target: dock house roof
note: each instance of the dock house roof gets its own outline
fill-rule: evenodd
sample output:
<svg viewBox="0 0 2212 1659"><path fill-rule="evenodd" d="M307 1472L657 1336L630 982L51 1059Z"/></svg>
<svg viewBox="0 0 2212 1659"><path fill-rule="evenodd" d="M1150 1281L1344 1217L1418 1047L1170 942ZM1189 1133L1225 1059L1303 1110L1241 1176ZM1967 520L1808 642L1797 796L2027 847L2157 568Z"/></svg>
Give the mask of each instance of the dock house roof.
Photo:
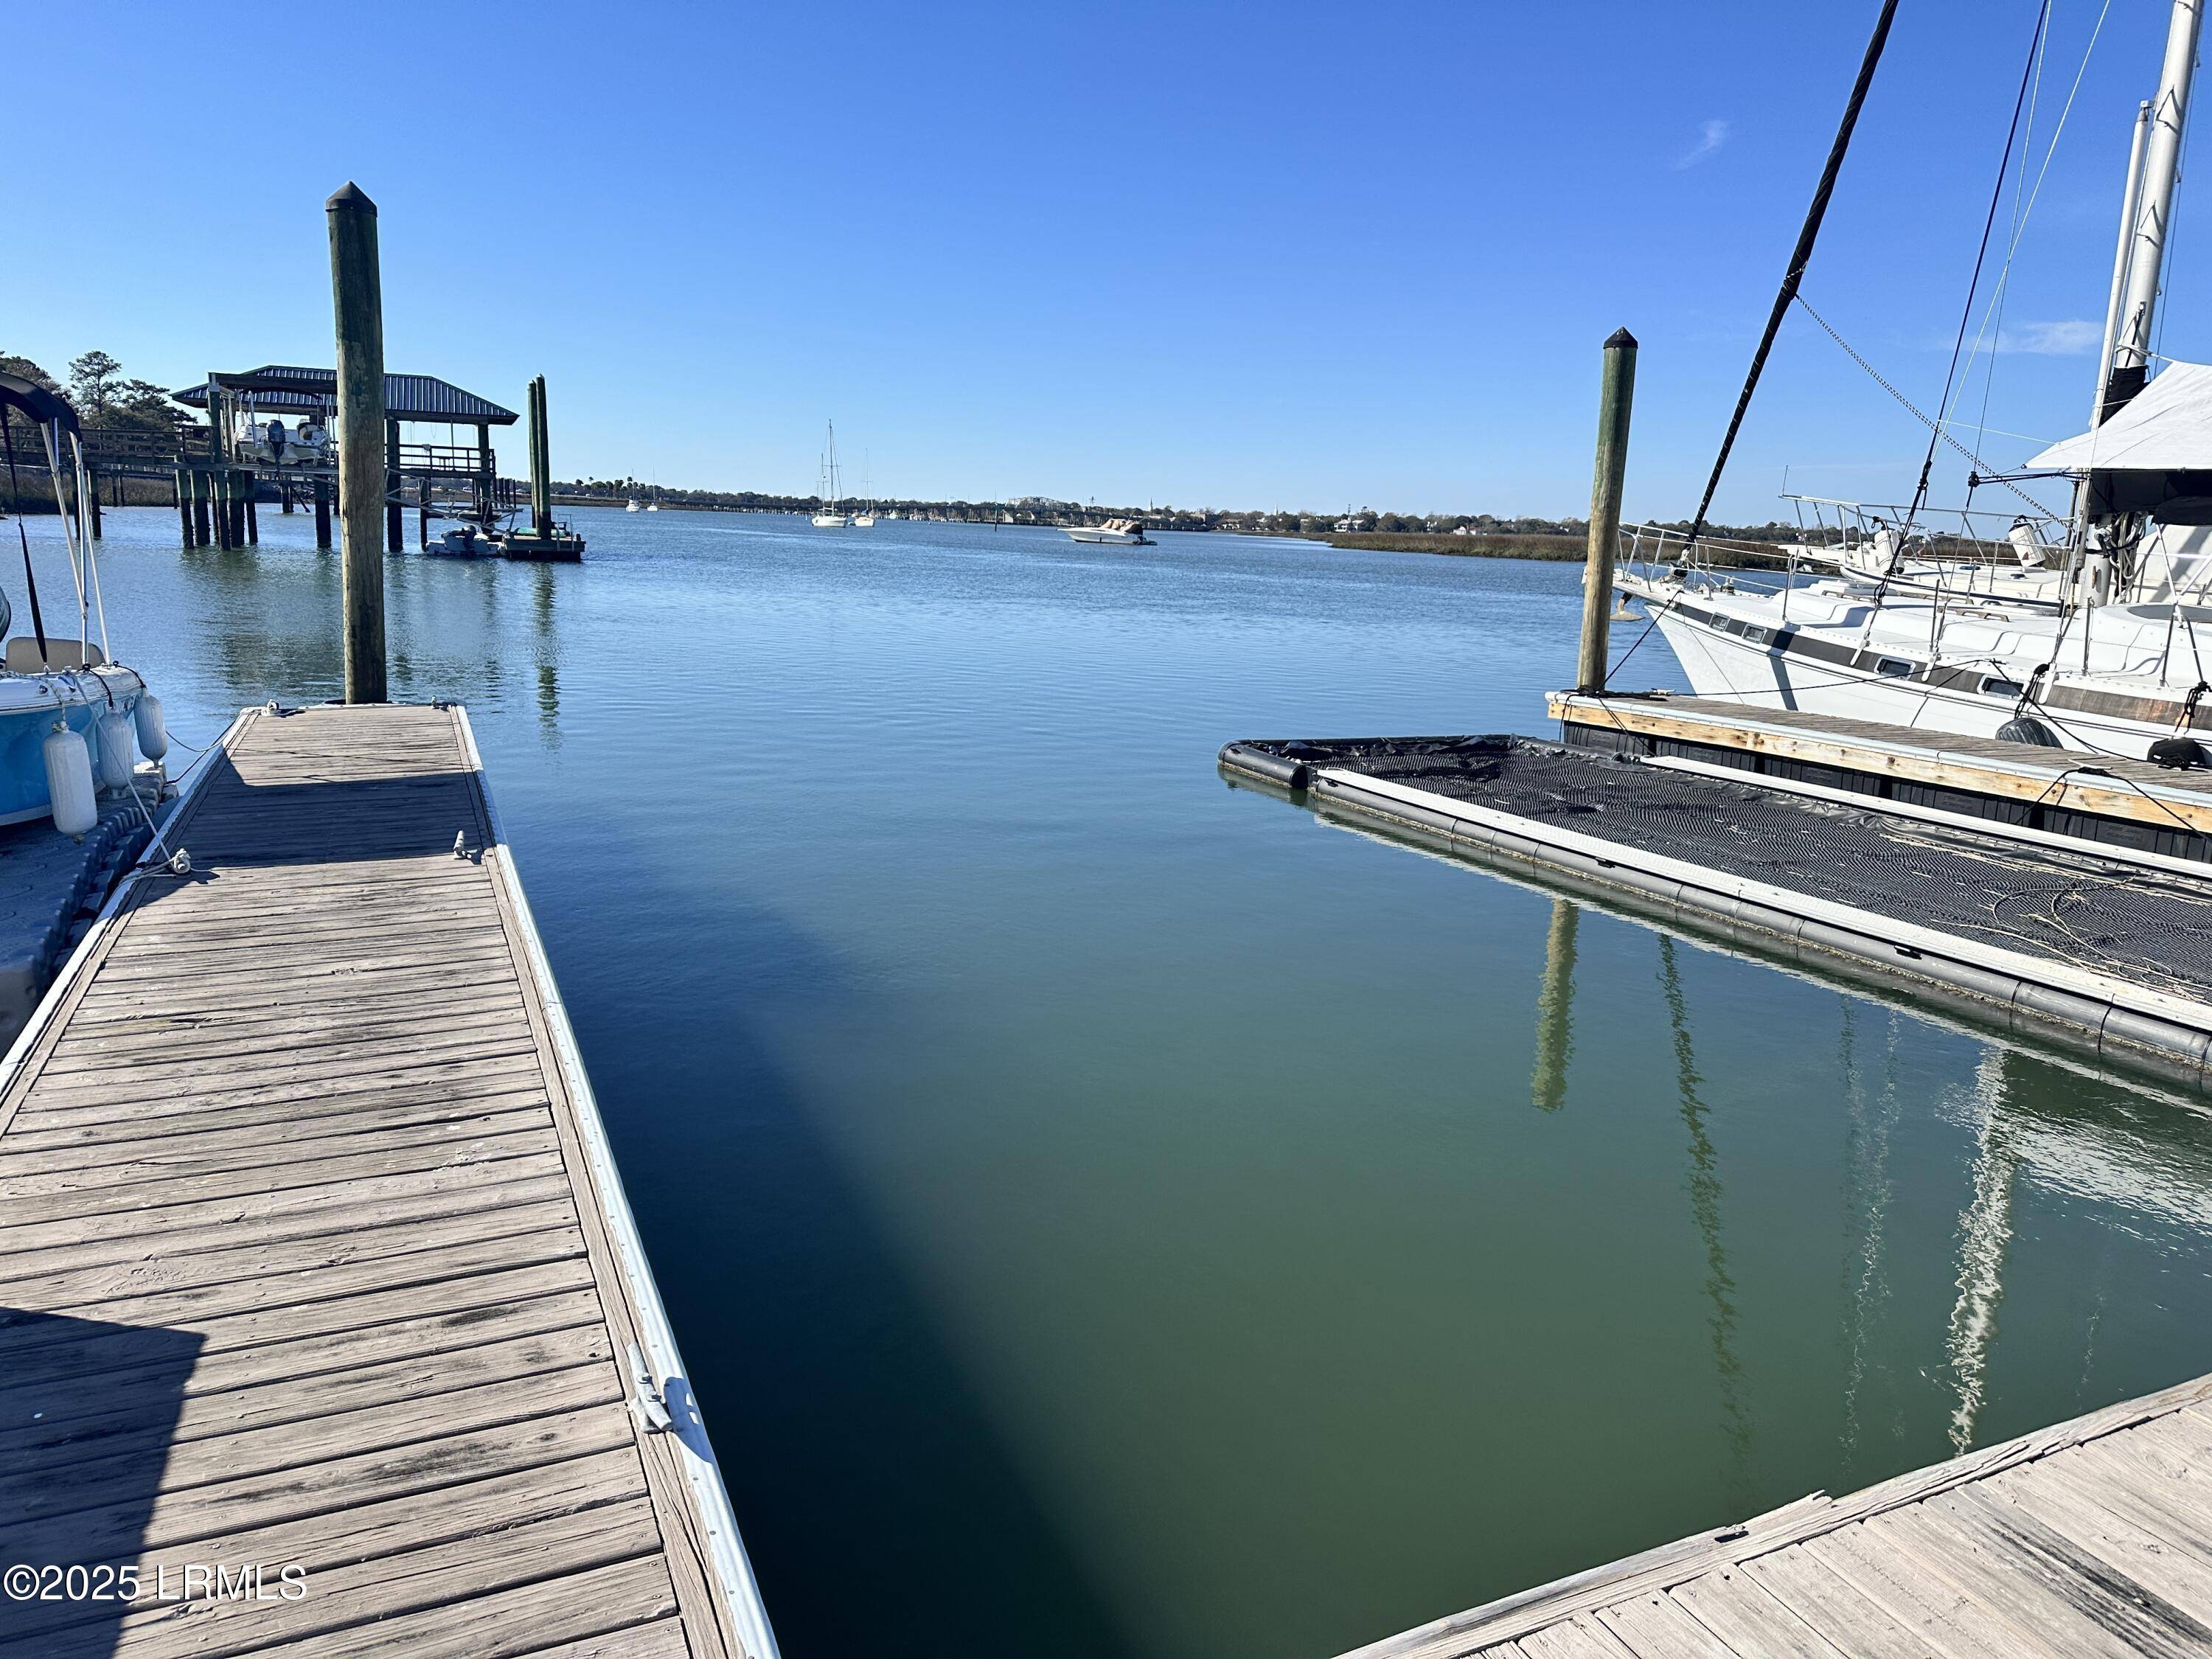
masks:
<svg viewBox="0 0 2212 1659"><path fill-rule="evenodd" d="M386 376L386 418L397 421L497 425L514 424L520 416L514 411L434 376L389 374ZM229 391L249 393L258 410L321 411L336 395L335 370L294 366L265 365L248 372L212 374L210 380ZM171 398L198 410L208 407L209 382L170 392Z"/></svg>

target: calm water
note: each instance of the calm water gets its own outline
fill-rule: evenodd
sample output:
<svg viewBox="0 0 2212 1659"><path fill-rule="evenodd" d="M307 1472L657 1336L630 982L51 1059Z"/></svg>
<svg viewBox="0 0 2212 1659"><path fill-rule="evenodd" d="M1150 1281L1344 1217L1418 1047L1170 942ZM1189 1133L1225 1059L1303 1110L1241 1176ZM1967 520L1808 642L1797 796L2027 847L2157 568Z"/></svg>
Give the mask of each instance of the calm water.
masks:
<svg viewBox="0 0 2212 1659"><path fill-rule="evenodd" d="M466 699L787 1652L1318 1656L1531 1583L1823 1488L1838 1490L2212 1368L2212 1157L2204 1116L2174 1099L1341 829L1218 779L1212 756L1230 737L1543 729L1540 692L1570 674L1577 571L1556 565L1358 554L1204 536L1104 551L1036 532L919 526L834 532L776 518L582 514L592 562L570 569L396 559L388 579L394 696ZM147 669L180 737L204 744L240 703L337 690L337 564L272 509L258 552L180 554L167 512L111 514L104 568L118 653ZM1534 1077L1547 938L1572 931L1571 1043L1562 1079ZM1655 641L1627 678L1667 684L1675 670Z"/></svg>

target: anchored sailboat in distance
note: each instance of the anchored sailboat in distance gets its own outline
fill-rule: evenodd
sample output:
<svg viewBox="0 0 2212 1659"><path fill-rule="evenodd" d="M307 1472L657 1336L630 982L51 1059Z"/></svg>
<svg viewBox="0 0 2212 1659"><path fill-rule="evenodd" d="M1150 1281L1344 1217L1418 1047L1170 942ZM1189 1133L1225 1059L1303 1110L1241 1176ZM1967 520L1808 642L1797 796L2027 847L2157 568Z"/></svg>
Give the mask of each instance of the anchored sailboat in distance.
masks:
<svg viewBox="0 0 2212 1659"><path fill-rule="evenodd" d="M839 507L840 489L833 420L829 424L827 441L817 492L823 507L812 517L811 523L817 527L850 527L853 520Z"/></svg>
<svg viewBox="0 0 2212 1659"><path fill-rule="evenodd" d="M2212 726L2212 366L2167 361L2154 376L2153 331L2206 0L2174 0L2157 96L2137 111L2088 431L2045 448L2010 473L1972 456L1966 506L1939 514L1925 507L1925 482L1909 505L1893 507L1794 496L1804 533L1788 551L1791 574L1757 592L1758 578L1710 562L1724 547L1650 528L1638 532L1618 586L1646 603L1698 694L2118 755L2176 764L2212 764L2212 753L2188 734ZM2028 495L2038 484L2070 493L2068 507L2046 507ZM1975 508L1975 493L2004 492L2000 511Z"/></svg>

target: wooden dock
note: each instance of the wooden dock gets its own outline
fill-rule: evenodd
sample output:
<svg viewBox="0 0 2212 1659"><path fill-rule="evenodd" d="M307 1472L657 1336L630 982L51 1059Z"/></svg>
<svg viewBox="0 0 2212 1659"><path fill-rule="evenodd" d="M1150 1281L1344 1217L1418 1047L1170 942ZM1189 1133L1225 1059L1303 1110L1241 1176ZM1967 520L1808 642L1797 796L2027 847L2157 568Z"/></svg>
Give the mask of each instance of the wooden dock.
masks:
<svg viewBox="0 0 2212 1659"><path fill-rule="evenodd" d="M1358 1659L2118 1659L2212 1654L2212 1376L1831 1500L1819 1493L1737 1527L1698 1535L1474 1609L1356 1650Z"/></svg>
<svg viewBox="0 0 2212 1659"><path fill-rule="evenodd" d="M276 1653L663 1657L775 1654L726 1496L632 1225L584 1073L486 789L465 713L439 707L329 707L243 715L199 769L168 833L192 855L189 876L152 869L116 896L0 1070L0 1564L87 1569L57 1600L0 1600L0 1655L155 1656ZM131 1567L137 1598L94 1600L101 1583Z"/></svg>

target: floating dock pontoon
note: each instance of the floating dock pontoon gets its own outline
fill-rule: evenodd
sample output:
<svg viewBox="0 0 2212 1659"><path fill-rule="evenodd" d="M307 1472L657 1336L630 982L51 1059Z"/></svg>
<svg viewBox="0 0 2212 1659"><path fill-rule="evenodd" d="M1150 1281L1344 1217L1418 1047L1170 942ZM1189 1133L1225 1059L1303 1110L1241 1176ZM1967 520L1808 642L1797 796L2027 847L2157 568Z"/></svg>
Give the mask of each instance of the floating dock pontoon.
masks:
<svg viewBox="0 0 2212 1659"><path fill-rule="evenodd" d="M1571 743L1563 746L1507 737L1256 741L1228 744L1219 758L1225 775L1279 787L1315 809L1456 852L1504 858L1616 892L1638 907L1787 956L1856 963L1890 981L1923 986L1991 1022L2212 1089L2212 776L2043 749L1795 716L1689 700L1558 698Z"/></svg>

